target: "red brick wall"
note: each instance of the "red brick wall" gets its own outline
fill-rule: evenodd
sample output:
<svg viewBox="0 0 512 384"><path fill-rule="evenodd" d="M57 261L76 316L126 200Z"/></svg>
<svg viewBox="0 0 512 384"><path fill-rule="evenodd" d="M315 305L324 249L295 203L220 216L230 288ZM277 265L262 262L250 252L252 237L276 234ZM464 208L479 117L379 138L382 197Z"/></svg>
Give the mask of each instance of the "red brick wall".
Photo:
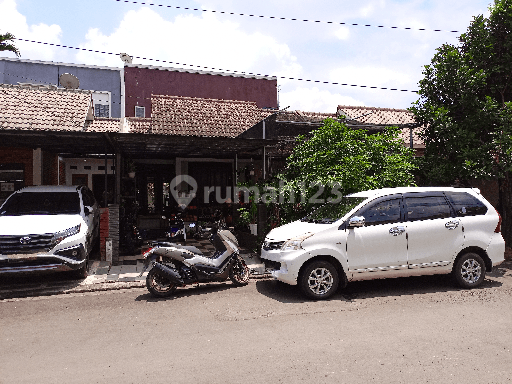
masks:
<svg viewBox="0 0 512 384"><path fill-rule="evenodd" d="M163 95L244 101L254 101L261 108L266 107L277 108L277 80L271 80L192 73L146 68L124 67L126 101L125 114L129 118L135 116L135 105L145 106L145 117L151 117L151 95Z"/></svg>
<svg viewBox="0 0 512 384"><path fill-rule="evenodd" d="M59 185L66 185L66 174L65 163L61 160L59 160Z"/></svg>
<svg viewBox="0 0 512 384"><path fill-rule="evenodd" d="M109 209L107 208L100 208L100 250L101 260L105 261L106 259L106 240L109 236Z"/></svg>
<svg viewBox="0 0 512 384"><path fill-rule="evenodd" d="M0 164L13 163L23 163L25 167L24 177L25 181L25 186L33 185L33 150L30 148L12 148L0 147Z"/></svg>
<svg viewBox="0 0 512 384"><path fill-rule="evenodd" d="M57 185L57 156L51 153L43 152L42 159L42 185Z"/></svg>

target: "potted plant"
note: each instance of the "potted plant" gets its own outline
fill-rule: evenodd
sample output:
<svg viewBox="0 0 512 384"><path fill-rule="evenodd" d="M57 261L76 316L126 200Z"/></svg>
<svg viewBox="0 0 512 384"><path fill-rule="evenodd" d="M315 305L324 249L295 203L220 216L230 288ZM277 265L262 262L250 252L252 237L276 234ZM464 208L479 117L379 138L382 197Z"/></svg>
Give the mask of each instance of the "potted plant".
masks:
<svg viewBox="0 0 512 384"><path fill-rule="evenodd" d="M126 163L126 171L128 175L130 178L134 178L135 177L135 173L136 169L134 162L132 160L128 160Z"/></svg>
<svg viewBox="0 0 512 384"><path fill-rule="evenodd" d="M244 207L238 209L239 215L240 215L239 220L240 225L249 227L251 234L257 235L257 225L256 221L257 217L257 206L251 198L249 209Z"/></svg>

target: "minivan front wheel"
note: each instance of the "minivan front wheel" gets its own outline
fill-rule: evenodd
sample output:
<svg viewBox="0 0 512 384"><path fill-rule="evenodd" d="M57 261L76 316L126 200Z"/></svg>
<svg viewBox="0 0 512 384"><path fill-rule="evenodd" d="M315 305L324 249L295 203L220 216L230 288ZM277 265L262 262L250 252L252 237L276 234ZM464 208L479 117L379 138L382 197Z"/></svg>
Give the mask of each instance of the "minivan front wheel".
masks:
<svg viewBox="0 0 512 384"><path fill-rule="evenodd" d="M456 282L463 288L473 288L479 286L483 281L485 277L485 273L486 269L485 264L483 260L478 254L474 253L468 253L459 258L453 271Z"/></svg>
<svg viewBox="0 0 512 384"><path fill-rule="evenodd" d="M317 300L322 299L326 299L336 292L339 284L339 277L336 268L330 263L326 261L314 261L307 265L306 265L300 277L299 283L300 287L304 294L310 298Z"/></svg>

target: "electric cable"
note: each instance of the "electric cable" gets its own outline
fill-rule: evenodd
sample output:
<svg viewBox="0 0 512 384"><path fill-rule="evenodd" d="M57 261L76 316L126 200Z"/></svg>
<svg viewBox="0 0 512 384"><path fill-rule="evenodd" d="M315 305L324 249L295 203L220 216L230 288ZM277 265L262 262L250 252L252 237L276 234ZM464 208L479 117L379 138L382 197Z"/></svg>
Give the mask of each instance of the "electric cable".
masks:
<svg viewBox="0 0 512 384"><path fill-rule="evenodd" d="M303 19L281 17L258 15L221 11L211 10L196 8L176 6L143 2L128 0L114 0L120 2L144 5L161 7L168 8L172 8L196 11L207 12L231 15L252 17L279 20L296 21L317 23L332 24L351 26L357 26L381 28L398 29L410 30L427 31L440 32L459 33L459 31L455 30L448 31L437 29L418 28L406 27L388 27L381 25L376 25L355 23L339 22L326 21Z"/></svg>
<svg viewBox="0 0 512 384"><path fill-rule="evenodd" d="M346 86L362 88L383 90L418 93L418 90L412 90L384 87L361 85L326 81L280 76L266 75L240 71L220 69L209 67L183 63L174 62L165 60L149 58L137 56L133 56L133 58L164 63L178 65L187 66L204 69L208 69L212 71L218 71L222 74L238 74L246 76L256 76L288 80L292 80L322 84ZM16 38L16 40L64 48L79 50L88 52L112 55L120 55L117 53L108 52L84 48L75 47L52 43L42 42L28 39Z"/></svg>

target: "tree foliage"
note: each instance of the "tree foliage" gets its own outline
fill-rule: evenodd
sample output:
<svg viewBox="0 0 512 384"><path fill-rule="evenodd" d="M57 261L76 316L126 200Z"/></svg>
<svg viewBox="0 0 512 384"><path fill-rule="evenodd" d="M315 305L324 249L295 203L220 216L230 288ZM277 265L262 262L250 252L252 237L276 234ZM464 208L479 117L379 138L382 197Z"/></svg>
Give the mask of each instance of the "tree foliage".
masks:
<svg viewBox="0 0 512 384"><path fill-rule="evenodd" d="M287 160L285 168L273 183L281 199L279 206L281 224L304 216L318 204L334 201L343 195L364 190L388 187L407 186L413 184L413 172L415 168L412 150L404 145L404 141L399 138L399 131L396 127L386 129L379 133L369 134L366 130L349 128L342 122L332 119L326 119L322 127L313 131L310 137L300 136L292 153Z"/></svg>
<svg viewBox="0 0 512 384"><path fill-rule="evenodd" d="M419 99L411 109L415 114L418 121L426 127L422 135L426 145L422 168L425 177L431 183L451 183L456 180L469 186L471 179L497 179L500 183L500 209L505 221L511 224L512 214L510 175L512 168L512 148L511 144L512 122L512 0L496 0L490 11L489 17L475 16L466 33L460 36L458 45L445 44L438 49L430 64L425 66L423 73L424 77L420 82ZM503 235L510 237L512 233Z"/></svg>
<svg viewBox="0 0 512 384"><path fill-rule="evenodd" d="M10 51L15 53L18 57L20 56L20 52L12 42L15 38L15 36L10 33L6 33L4 34L0 34L0 51Z"/></svg>

